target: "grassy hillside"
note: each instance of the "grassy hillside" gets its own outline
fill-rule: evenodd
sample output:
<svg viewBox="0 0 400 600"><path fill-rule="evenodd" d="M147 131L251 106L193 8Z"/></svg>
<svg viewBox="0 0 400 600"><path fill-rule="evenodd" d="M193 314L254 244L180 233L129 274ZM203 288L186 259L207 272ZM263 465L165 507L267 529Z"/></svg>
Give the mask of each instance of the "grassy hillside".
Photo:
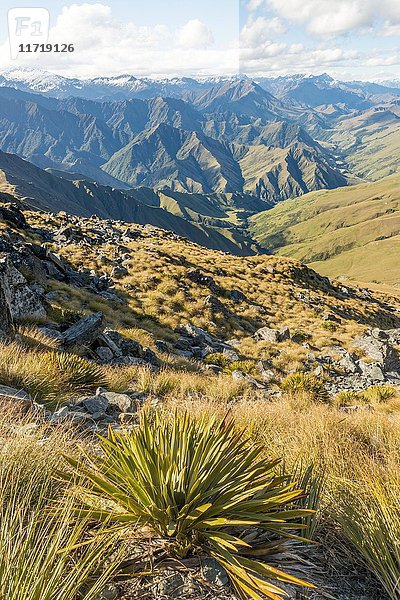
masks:
<svg viewBox="0 0 400 600"><path fill-rule="evenodd" d="M396 103L372 108L357 115L338 119L335 128L330 137L330 141L339 146L345 157L350 171L355 175L367 180L377 181L398 171L398 158L400 150L400 107Z"/></svg>
<svg viewBox="0 0 400 600"><path fill-rule="evenodd" d="M239 257L198 246L174 233L147 225L37 211L20 211L10 204L0 204L0 238L4 252L0 266L1 296L0 386L1 397L0 426L0 596L11 600L138 599L236 600L238 563L250 572L256 558L259 577L250 580L264 599L286 597L278 591L266 593L278 567L291 575L279 582L294 599L293 576L299 576L318 588L311 597L316 600L332 597L395 600L400 563L392 554L399 541L399 393L393 385L370 385L371 378L346 372L347 364L371 368L370 356L356 342L355 336L366 334L369 327L400 327L400 299L391 294L335 285L295 259L273 256ZM281 529L319 541L317 545L282 538ZM338 393L336 385L347 380L365 386ZM82 332L82 320L86 323L85 335L66 346L72 330ZM10 316L25 299L25 316ZM207 579L203 565L211 565L214 579ZM8 569L3 557L11 557L14 568ZM40 314L29 312L41 306Z"/></svg>
<svg viewBox="0 0 400 600"><path fill-rule="evenodd" d="M250 573L254 598L282 598L281 592L267 593L278 568L291 574L278 579L294 599L293 577L301 577L322 591L311 592L313 600L331 597L394 600L400 566L392 556L400 538L398 499L399 489L399 394L395 385L377 385L371 376L351 373L347 367L379 368L365 347L357 346L356 336L368 336L369 327L400 328L400 299L394 295L335 285L295 259L264 255L241 257L201 247L171 232L146 225L19 209L13 204L0 204L0 240L4 251L0 265L0 386L0 424L0 597L15 600L96 600L100 598L157 600L177 598L170 585L185 586L187 600L236 600L241 566ZM317 545L282 538L281 530L318 541ZM385 383L396 355L389 345ZM10 570L3 557L11 557L14 568ZM213 578L203 570L211 562ZM258 577L252 575L255 558Z"/></svg>
<svg viewBox="0 0 400 600"><path fill-rule="evenodd" d="M355 280L398 283L400 279L397 259L400 246L400 175L394 175L377 182L364 184L336 190L313 192L300 198L285 201L271 210L250 217L250 230L254 238L269 252L296 258L310 264L322 273L334 277L347 276Z"/></svg>

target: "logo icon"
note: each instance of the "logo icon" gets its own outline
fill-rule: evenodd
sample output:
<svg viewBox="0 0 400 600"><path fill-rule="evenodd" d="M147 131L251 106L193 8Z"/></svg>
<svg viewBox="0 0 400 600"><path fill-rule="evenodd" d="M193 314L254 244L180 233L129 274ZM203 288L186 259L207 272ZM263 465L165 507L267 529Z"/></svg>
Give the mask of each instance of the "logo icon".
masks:
<svg viewBox="0 0 400 600"><path fill-rule="evenodd" d="M11 59L16 59L20 50L20 46L28 43L37 44L47 43L49 31L49 24L50 18L48 9L36 7L38 8L12 8L8 10L8 26L10 46L10 51Z"/></svg>

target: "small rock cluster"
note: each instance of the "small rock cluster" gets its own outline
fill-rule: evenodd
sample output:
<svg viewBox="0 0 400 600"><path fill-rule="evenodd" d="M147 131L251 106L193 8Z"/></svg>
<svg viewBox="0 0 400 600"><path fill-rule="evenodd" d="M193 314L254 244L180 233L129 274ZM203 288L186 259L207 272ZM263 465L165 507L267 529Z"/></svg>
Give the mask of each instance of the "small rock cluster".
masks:
<svg viewBox="0 0 400 600"><path fill-rule="evenodd" d="M332 395L342 391L362 391L373 385L387 384L400 386L400 359L395 347L400 345L400 329L383 330L376 328L367 330L363 335L354 339L354 346L364 353L363 358L358 358L356 354L347 351L339 346L331 348L331 353L322 355L309 354L308 365L310 369L317 364L315 373L322 374L325 370L331 378L326 384L327 389ZM339 359L334 357L338 355Z"/></svg>
<svg viewBox="0 0 400 600"><path fill-rule="evenodd" d="M99 387L94 395L86 396L82 396L71 400L53 413L48 413L47 418L51 421L55 422L65 420L70 421L77 425L82 425L86 428L98 429L112 425L114 429L118 428L118 424L126 426L135 423L137 419L137 410L144 398L143 394L138 392L116 393Z"/></svg>
<svg viewBox="0 0 400 600"><path fill-rule="evenodd" d="M191 358L204 359L207 355L218 352L223 353L232 360L238 360L239 357L231 345L223 342L210 334L203 329L195 326L189 323L186 323L179 327L177 331L180 335L179 339L173 344L173 348L177 353L186 358Z"/></svg>

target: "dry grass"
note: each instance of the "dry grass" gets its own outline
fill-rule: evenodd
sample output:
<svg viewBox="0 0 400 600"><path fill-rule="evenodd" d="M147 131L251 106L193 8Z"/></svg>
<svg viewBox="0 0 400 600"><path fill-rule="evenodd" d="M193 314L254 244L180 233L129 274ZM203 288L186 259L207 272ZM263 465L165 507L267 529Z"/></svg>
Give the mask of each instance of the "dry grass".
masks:
<svg viewBox="0 0 400 600"><path fill-rule="evenodd" d="M345 346L350 346L352 338L363 330L363 323L377 324L390 318L381 311L379 305L352 298L339 298L327 293L308 271L297 262L274 256L236 257L197 246L185 240L173 239L163 231L149 232L141 231L141 237L126 243L127 252L133 256L127 263L129 274L115 282L116 290L126 305L115 305L81 288L75 288L59 282L53 282L51 288L61 292L54 306L79 311L103 311L110 326L120 330L136 330L136 339L152 343L158 338L169 340L176 338L175 328L185 321L189 321L221 337L237 337L240 341L239 351L247 358L268 358L275 350L274 346L251 339L256 328L265 325L278 328L287 326L294 332L301 329L311 347L318 349L340 342ZM85 247L72 243L57 250L75 267L85 264L100 273L110 273L116 249L105 241L101 246ZM187 275L187 269L197 267L205 274L213 278L219 290L217 294L227 310L227 316L215 313L203 304L210 291L209 287L192 282ZM276 366L286 372L301 369L307 350L298 343L287 342L282 347L284 355L274 358ZM325 311L334 312L338 311L348 316L329 328L314 306ZM239 289L249 300L236 305L229 297L232 289ZM30 213L27 218L36 225L41 225L41 213ZM312 304L303 301L295 295L304 291ZM54 225L61 225L64 221L57 215Z"/></svg>
<svg viewBox="0 0 400 600"><path fill-rule="evenodd" d="M361 411L348 414L328 404L314 403L309 395L298 394L297 402L292 394L273 402L259 399L240 401L229 405L229 412L238 424L247 427L254 439L263 445L267 459L284 457L285 467L289 472L295 470L299 462L306 465L313 465L316 472L326 474L321 496L321 509L320 530L323 539L324 530L332 524L338 531L340 543L350 547L354 555L362 558L393 599L398 597L398 578L400 574L400 557L398 553L398 541L400 537L400 508L398 502L400 495L400 411L385 415L380 405L374 411ZM198 399L194 402L172 402L168 410L172 412L177 406L199 416L223 416L227 409L227 405ZM340 544L337 550L340 565Z"/></svg>
<svg viewBox="0 0 400 600"><path fill-rule="evenodd" d="M76 440L71 431L42 424L31 423L29 415L23 418L3 411L0 418L0 597L9 600L71 600L78 597L84 600L95 600L115 571L117 564L109 560L116 547L116 537L109 536L96 539L89 534L89 520L77 523L73 517L71 502L64 494L62 485L55 477L55 470L61 463L61 451L76 454ZM57 519L47 511L55 500L62 503L63 509Z"/></svg>
<svg viewBox="0 0 400 600"><path fill-rule="evenodd" d="M33 349L28 348L15 342L8 344L0 344L0 381L4 385L27 391L34 400L47 402L53 405L59 403L75 394L91 391L107 382L105 369L90 362L74 354L67 354L62 352Z"/></svg>
<svg viewBox="0 0 400 600"><path fill-rule="evenodd" d="M103 383L110 389L139 391L147 395L147 402L171 417L177 408L198 417L224 417L228 412L239 426L245 426L252 437L261 444L267 458L284 458L286 471L295 470L298 464L313 465L315 472L326 474L321 497L321 529L334 523L344 544L363 558L389 591L393 582L391 561L398 561L390 546L400 538L398 507L392 495L400 496L400 398L389 390L370 390L365 396L365 409L347 413L340 409L343 404L359 404L359 397L337 399L336 403L315 402L314 390L303 385L272 401L245 382L234 380L228 372L213 376L198 362L165 355L164 368L158 372L146 367L103 367L83 382L77 380L77 371L65 360L61 368L50 341L40 336L32 326L20 331L24 345L0 345L0 377L2 383L27 390L38 400L58 400ZM126 243L132 255L129 274L116 282L116 291L124 301L124 305L114 305L84 289L53 281L52 288L60 292L49 317L54 320L66 320L70 312L102 310L108 325L146 346L154 348L156 339L175 340L179 335L174 329L188 320L223 339L237 338L235 346L242 362L250 367L259 359L269 359L281 377L301 370L308 354L336 344L350 348L353 338L368 325L394 324L394 313L382 312L381 302L388 300L393 307L396 301L381 293L374 304L357 298L340 298L323 290L319 282L308 279L312 275L297 263L280 258L263 256L240 258L201 248L182 240L174 240L162 233L148 234ZM49 473L56 465L68 435L39 426L31 428L24 422L7 423L0 418L0 435L3 445L0 455L0 466L9 462L27 482L37 472ZM106 244L92 248L71 244L60 251L76 268L83 263L99 272L111 272L114 248ZM219 289L218 296L229 313L225 316L215 313L203 304L211 289L191 282L186 271L194 265L212 277ZM263 325L304 331L307 346L289 341L279 344L254 341L253 332ZM376 525L389 532L377 547L382 559L379 563L373 558ZM340 322L329 328L321 316L320 310L344 314ZM236 305L230 298L231 289L241 290L249 300ZM350 509L356 511L359 521L353 517L350 522L361 525L356 533L349 526ZM42 225L40 212L29 217L35 225ZM363 518L370 516L371 528L362 532ZM351 493L354 484L363 492L356 500ZM312 303L299 299L299 293L308 295ZM62 217L55 216L54 225L62 225Z"/></svg>

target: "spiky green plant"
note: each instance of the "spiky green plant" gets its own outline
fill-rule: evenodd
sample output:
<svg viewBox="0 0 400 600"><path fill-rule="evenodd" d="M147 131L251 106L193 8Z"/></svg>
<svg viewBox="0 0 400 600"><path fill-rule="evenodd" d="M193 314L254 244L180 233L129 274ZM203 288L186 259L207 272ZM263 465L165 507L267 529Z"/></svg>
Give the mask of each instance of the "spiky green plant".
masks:
<svg viewBox="0 0 400 600"><path fill-rule="evenodd" d="M103 385L107 382L105 373L101 366L95 364L77 355L63 352L50 352L45 355L47 361L57 369L67 385L73 389L86 390L90 390Z"/></svg>
<svg viewBox="0 0 400 600"><path fill-rule="evenodd" d="M373 403L379 403L387 401L391 399L396 396L396 390L394 387L387 385L374 385L365 390L364 395L367 399Z"/></svg>
<svg viewBox="0 0 400 600"><path fill-rule="evenodd" d="M281 388L285 391L291 393L302 392L306 392L310 394L315 401L324 401L329 397L323 381L315 375L308 373L296 372L289 375L281 381Z"/></svg>
<svg viewBox="0 0 400 600"><path fill-rule="evenodd" d="M238 431L232 421L219 423L214 419L196 419L176 413L171 423L156 414L153 420L144 412L139 427L135 430L118 433L110 430L108 439L100 437L101 455L87 455L85 464L67 455L68 466L59 474L73 483L77 475L82 483L71 487L78 500L76 510L81 514L90 514L99 520L118 524L123 528L150 528L157 538L162 538L168 553L180 557L201 553L213 556L227 571L240 597L259 600L263 597L278 599L286 594L270 580L313 586L271 566L267 562L251 559L252 554L266 557L289 539L304 539L293 533L304 527L295 521L310 515L314 511L287 507L302 496L302 491L283 477L277 477L274 472L277 462L267 461L260 448L247 439L244 431ZM251 543L255 528L265 531L262 543Z"/></svg>
<svg viewBox="0 0 400 600"><path fill-rule="evenodd" d="M254 372L255 368L255 362L251 360L238 360L236 361L232 361L224 367L223 372L226 373L231 373L236 370L242 371L248 374Z"/></svg>
<svg viewBox="0 0 400 600"><path fill-rule="evenodd" d="M356 405L361 403L365 403L366 398L363 392L359 392L350 390L346 390L340 392L336 394L332 400L332 404L337 407L340 408L345 406L349 406Z"/></svg>
<svg viewBox="0 0 400 600"><path fill-rule="evenodd" d="M310 509L314 512L308 516L304 520L306 527L303 534L313 540L318 524L319 512L322 493L324 488L325 480L325 473L323 467L318 468L313 464L304 467L300 460L295 466L290 476L289 480L293 482L298 482L301 488L306 492L304 496L297 501L296 505L306 509Z"/></svg>
<svg viewBox="0 0 400 600"><path fill-rule="evenodd" d="M204 358L204 362L207 364L213 364L222 367L222 368L228 366L232 361L229 359L230 358L221 352L215 352L209 354Z"/></svg>

